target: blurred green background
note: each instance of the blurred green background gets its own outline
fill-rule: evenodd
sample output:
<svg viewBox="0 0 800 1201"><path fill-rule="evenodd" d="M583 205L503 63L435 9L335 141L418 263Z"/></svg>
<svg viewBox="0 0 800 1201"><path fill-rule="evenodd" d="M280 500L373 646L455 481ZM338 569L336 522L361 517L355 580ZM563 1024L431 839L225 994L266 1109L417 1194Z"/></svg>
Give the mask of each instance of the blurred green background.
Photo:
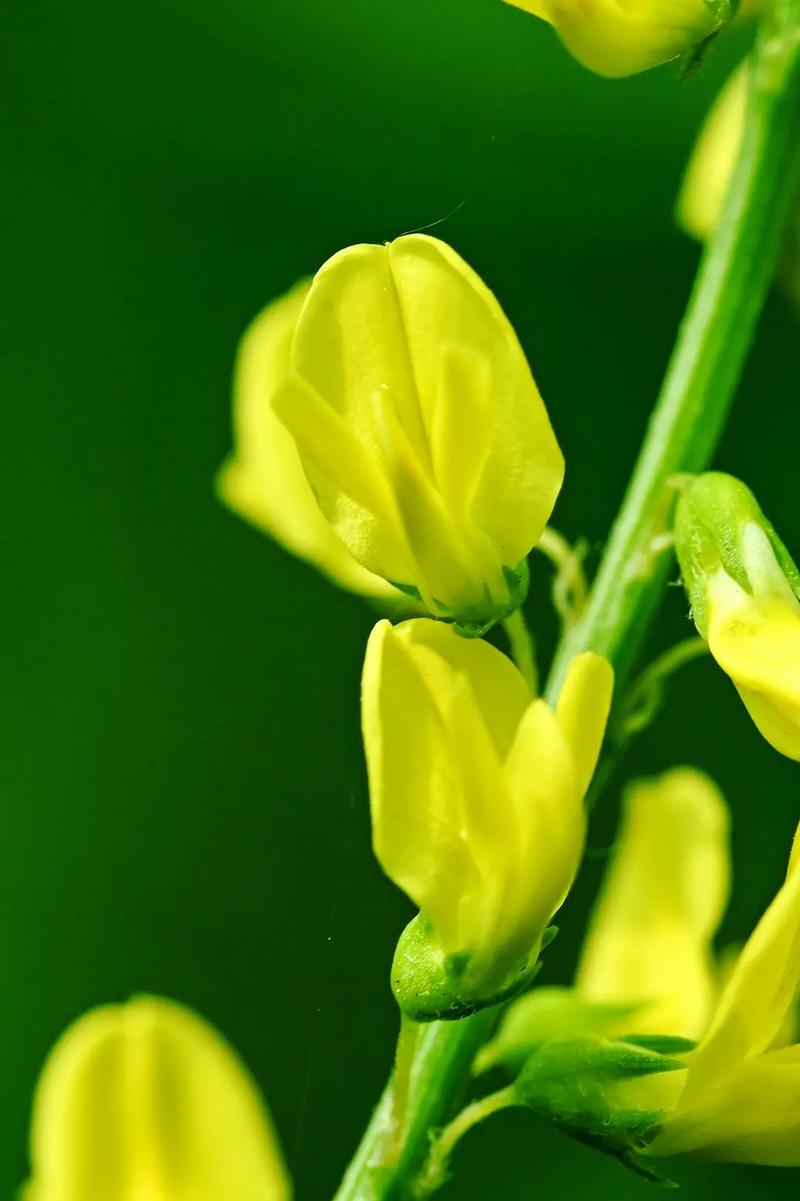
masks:
<svg viewBox="0 0 800 1201"><path fill-rule="evenodd" d="M396 1018L386 979L394 939L410 910L372 862L356 703L360 659L372 614L223 510L212 496L211 477L229 445L228 384L236 337L258 307L343 245L430 226L465 255L497 292L527 349L569 463L555 524L600 548L638 446L695 267L698 252L671 224L676 183L701 114L748 39L740 32L717 48L701 73L682 83L674 67L611 84L573 64L543 24L494 0L126 0L35 0L5 9L2 128L7 173L1 198L6 309L0 332L6 405L2 762L0 1190L7 1197L25 1175L29 1096L50 1042L85 1007L145 989L196 1005L239 1046L269 1097L302 1201L329 1198L388 1069ZM737 883L723 937L743 938L779 882L798 809L798 770L762 744L721 674L704 661L688 667L670 690L668 707L637 744L626 771L641 774L686 761L708 768L733 805ZM718 464L747 478L790 545L800 549L796 328L778 296L771 298ZM478 1131L461 1150L447 1198L644 1198L651 1187L521 1115L503 1115ZM547 980L568 979L617 808L612 794L595 819L591 855L547 960ZM795 1196L796 1177L784 1171L678 1166L687 1199ZM654 647L688 633L686 606L677 588L668 594ZM546 568L539 566L531 609L547 641Z"/></svg>

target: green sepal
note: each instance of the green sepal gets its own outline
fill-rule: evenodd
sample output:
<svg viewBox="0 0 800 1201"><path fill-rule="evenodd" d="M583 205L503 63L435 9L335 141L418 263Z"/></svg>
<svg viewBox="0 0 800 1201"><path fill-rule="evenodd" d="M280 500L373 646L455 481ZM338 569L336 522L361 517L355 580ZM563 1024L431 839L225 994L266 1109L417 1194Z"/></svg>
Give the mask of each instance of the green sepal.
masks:
<svg viewBox="0 0 800 1201"><path fill-rule="evenodd" d="M754 594L760 582L749 574L743 552L742 532L747 524L755 524L763 531L775 556L778 567L795 596L800 597L800 572L785 546L760 508L751 491L740 481L725 473L709 472L693 477L682 489L675 512L674 533L675 545L684 585L689 596L694 621L700 634L705 637L708 629L707 588L709 581L722 570L748 593Z"/></svg>
<svg viewBox="0 0 800 1201"><path fill-rule="evenodd" d="M614 1102L615 1086L622 1081L683 1069L685 1065L681 1060L631 1042L587 1035L575 1038L555 1040L546 1043L529 1058L512 1087L516 1104L527 1107L572 1137L616 1158L626 1166L649 1179L660 1179L640 1156L657 1132L664 1116L661 1111L617 1106Z"/></svg>
<svg viewBox="0 0 800 1201"><path fill-rule="evenodd" d="M433 927L424 914L419 914L407 926L398 940L391 971L392 991L403 1014L417 1022L461 1019L483 1009L511 999L529 987L540 969L539 954L546 935L527 957L519 960L498 974L497 970L475 972L475 957L466 951L446 956L438 943Z"/></svg>
<svg viewBox="0 0 800 1201"><path fill-rule="evenodd" d="M661 1055L667 1056L688 1054L696 1048L696 1041L691 1039L678 1036L625 1034L622 1041L657 1053Z"/></svg>
<svg viewBox="0 0 800 1201"><path fill-rule="evenodd" d="M451 622L456 633L465 638L481 638L498 623L504 620L524 604L529 590L529 569L527 559L523 559L515 568L503 566L502 573L507 586L509 599L505 604L498 605L492 601L488 588L484 589L484 595L481 600L465 609L457 610L434 597L433 602L435 609L432 616ZM395 581L387 581L400 593L422 604L422 597L416 586Z"/></svg>

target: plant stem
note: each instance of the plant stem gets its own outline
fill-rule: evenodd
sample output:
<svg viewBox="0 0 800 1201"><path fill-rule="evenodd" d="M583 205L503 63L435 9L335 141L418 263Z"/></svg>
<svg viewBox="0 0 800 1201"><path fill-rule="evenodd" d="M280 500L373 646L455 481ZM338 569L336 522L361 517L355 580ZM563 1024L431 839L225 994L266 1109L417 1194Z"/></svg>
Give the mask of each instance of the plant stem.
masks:
<svg viewBox="0 0 800 1201"><path fill-rule="evenodd" d="M618 680L628 673L659 598L671 559L659 539L668 526L674 491L669 482L676 475L706 468L722 433L765 298L773 278L789 207L794 198L800 136L798 48L799 0L776 0L761 24L752 62L749 99L742 144L716 231L704 255L657 402L628 489L615 522L584 615L562 643L551 675L549 695L557 695L570 658L581 650L592 649L613 659Z"/></svg>
<svg viewBox="0 0 800 1201"><path fill-rule="evenodd" d="M667 526L671 501L669 480L677 474L705 469L722 431L777 261L781 233L793 194L797 150L800 146L800 77L798 43L800 0L775 0L759 31L754 57L744 137L717 230L704 255L659 399L652 415L638 461L582 617L566 635L556 658L547 694L555 699L570 658L584 649L593 649L611 658L619 680L628 673L665 583L669 559L657 541ZM395 1163L380 1163L391 1109L390 1093L383 1096L334 1201L408 1201L418 1195L416 1183L429 1152L431 1135L453 1117L464 1093L474 1055L498 1016L492 1009L454 1023L433 1023L421 1034L411 1074L402 1149Z"/></svg>
<svg viewBox="0 0 800 1201"><path fill-rule="evenodd" d="M528 684L532 694L537 697L539 690L539 680L534 641L522 609L517 609L503 621L503 627L508 641L512 659Z"/></svg>

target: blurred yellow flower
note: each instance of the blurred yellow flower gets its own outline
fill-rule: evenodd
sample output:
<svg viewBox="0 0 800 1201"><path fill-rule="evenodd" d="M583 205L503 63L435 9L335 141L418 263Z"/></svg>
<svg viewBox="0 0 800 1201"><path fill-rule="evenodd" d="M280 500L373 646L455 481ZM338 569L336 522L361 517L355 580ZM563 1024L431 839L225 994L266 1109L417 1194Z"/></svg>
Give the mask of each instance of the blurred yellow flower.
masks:
<svg viewBox="0 0 800 1201"><path fill-rule="evenodd" d="M32 1178L25 1191L25 1201L258 1201L288 1201L291 1191L268 1114L253 1082L229 1045L198 1015L174 1002L152 997L138 997L125 1004L97 1008L82 1017L62 1035L46 1062L35 1094L31 1138Z"/></svg>
<svg viewBox="0 0 800 1201"><path fill-rule="evenodd" d="M675 542L683 579L691 601L694 621L715 659L732 680L758 729L773 747L791 759L800 759L800 574L746 485L721 473L707 473L692 480L681 493L675 516Z"/></svg>
<svg viewBox="0 0 800 1201"><path fill-rule="evenodd" d="M643 71L690 52L729 20L734 6L729 0L506 0L512 4L543 19L552 25L567 48L583 65L603 76L620 77Z"/></svg>
<svg viewBox="0 0 800 1201"><path fill-rule="evenodd" d="M235 448L218 473L217 484L219 495L234 512L261 528L296 555L314 564L343 588L379 598L397 596L397 591L356 563L321 512L305 474L293 441L272 410L271 399L287 377L294 330L311 283L302 280L288 293L266 307L247 328L239 346L234 374L233 405Z"/></svg>
<svg viewBox="0 0 800 1201"><path fill-rule="evenodd" d="M729 78L708 115L695 145L680 191L676 212L678 222L687 233L701 241L709 239L716 227L741 143L745 117L749 79L749 67L746 61Z"/></svg>
<svg viewBox="0 0 800 1201"><path fill-rule="evenodd" d="M339 252L318 271L303 302L291 343L289 371L272 396L273 408L290 433L321 510L351 555L368 571L421 598L430 612L481 628L506 615L519 604L525 593L525 557L541 535L561 486L564 464L543 404L515 334L491 292L451 247L425 235L410 235L383 246L358 245Z"/></svg>
<svg viewBox="0 0 800 1201"><path fill-rule="evenodd" d="M655 779L635 782L625 794L621 833L585 942L575 983L584 999L605 1004L638 1004L634 1025L637 1033L664 1034L696 1039L704 1032L717 991L711 944L727 901L729 888L728 815L726 805L715 785L704 773L688 768L676 768Z"/></svg>
<svg viewBox="0 0 800 1201"><path fill-rule="evenodd" d="M536 955L545 927L568 893L581 857L586 829L582 801L592 775L603 737L613 683L612 668L602 657L589 653L574 658L555 710L532 697L524 680L509 659L485 642L460 639L448 625L418 618L395 627L380 621L369 639L363 675L363 728L370 787L374 850L384 870L411 898L431 924L444 962L458 957L468 988L492 989L516 963Z"/></svg>
<svg viewBox="0 0 800 1201"><path fill-rule="evenodd" d="M551 1039L584 1035L661 1035L697 1039L704 1033L716 998L718 973L713 961L711 944L727 900L729 885L728 816L726 805L715 785L705 774L687 767L674 769L657 778L637 781L625 792L619 837L587 933L573 989L537 988L510 1006L493 1041L481 1053L476 1067L482 1071L497 1062L521 1063L536 1046ZM646 1083L650 1092L665 1087L662 1079Z"/></svg>
<svg viewBox="0 0 800 1201"><path fill-rule="evenodd" d="M800 973L800 848L796 837L787 879L741 952L704 1039L689 1059L683 1092L676 1107L647 1151L654 1156L689 1154L711 1159L779 1166L800 1166L800 1045L784 1046L782 1036L797 994Z"/></svg>

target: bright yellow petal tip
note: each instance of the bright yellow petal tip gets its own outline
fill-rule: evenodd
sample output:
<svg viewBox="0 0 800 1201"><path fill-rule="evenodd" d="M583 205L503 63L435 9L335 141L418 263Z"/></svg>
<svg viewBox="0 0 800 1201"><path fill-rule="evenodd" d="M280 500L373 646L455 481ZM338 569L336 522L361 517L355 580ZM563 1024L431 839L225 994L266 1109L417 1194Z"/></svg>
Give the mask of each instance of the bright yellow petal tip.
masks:
<svg viewBox="0 0 800 1201"><path fill-rule="evenodd" d="M630 75L653 67L690 52L724 23L728 15L725 4L720 4L717 11L705 0L506 0L511 4L542 18L552 24L569 51L585 66L601 75L614 78Z"/></svg>
<svg viewBox="0 0 800 1201"><path fill-rule="evenodd" d="M217 474L217 489L221 498L235 513L262 529L296 555L312 563L342 587L374 597L398 596L394 589L356 563L323 516L307 480L294 443L273 411L271 400L287 379L292 341L298 319L310 287L310 281L301 281L291 291L266 307L249 326L240 342L235 366L233 392L234 450Z"/></svg>
<svg viewBox="0 0 800 1201"><path fill-rule="evenodd" d="M138 997L125 1004L91 1010L66 1031L49 1055L35 1094L31 1136L32 1179L25 1193L26 1201L226 1201L289 1201L291 1190L266 1109L253 1081L229 1045L198 1015L176 1003L153 997Z"/></svg>

